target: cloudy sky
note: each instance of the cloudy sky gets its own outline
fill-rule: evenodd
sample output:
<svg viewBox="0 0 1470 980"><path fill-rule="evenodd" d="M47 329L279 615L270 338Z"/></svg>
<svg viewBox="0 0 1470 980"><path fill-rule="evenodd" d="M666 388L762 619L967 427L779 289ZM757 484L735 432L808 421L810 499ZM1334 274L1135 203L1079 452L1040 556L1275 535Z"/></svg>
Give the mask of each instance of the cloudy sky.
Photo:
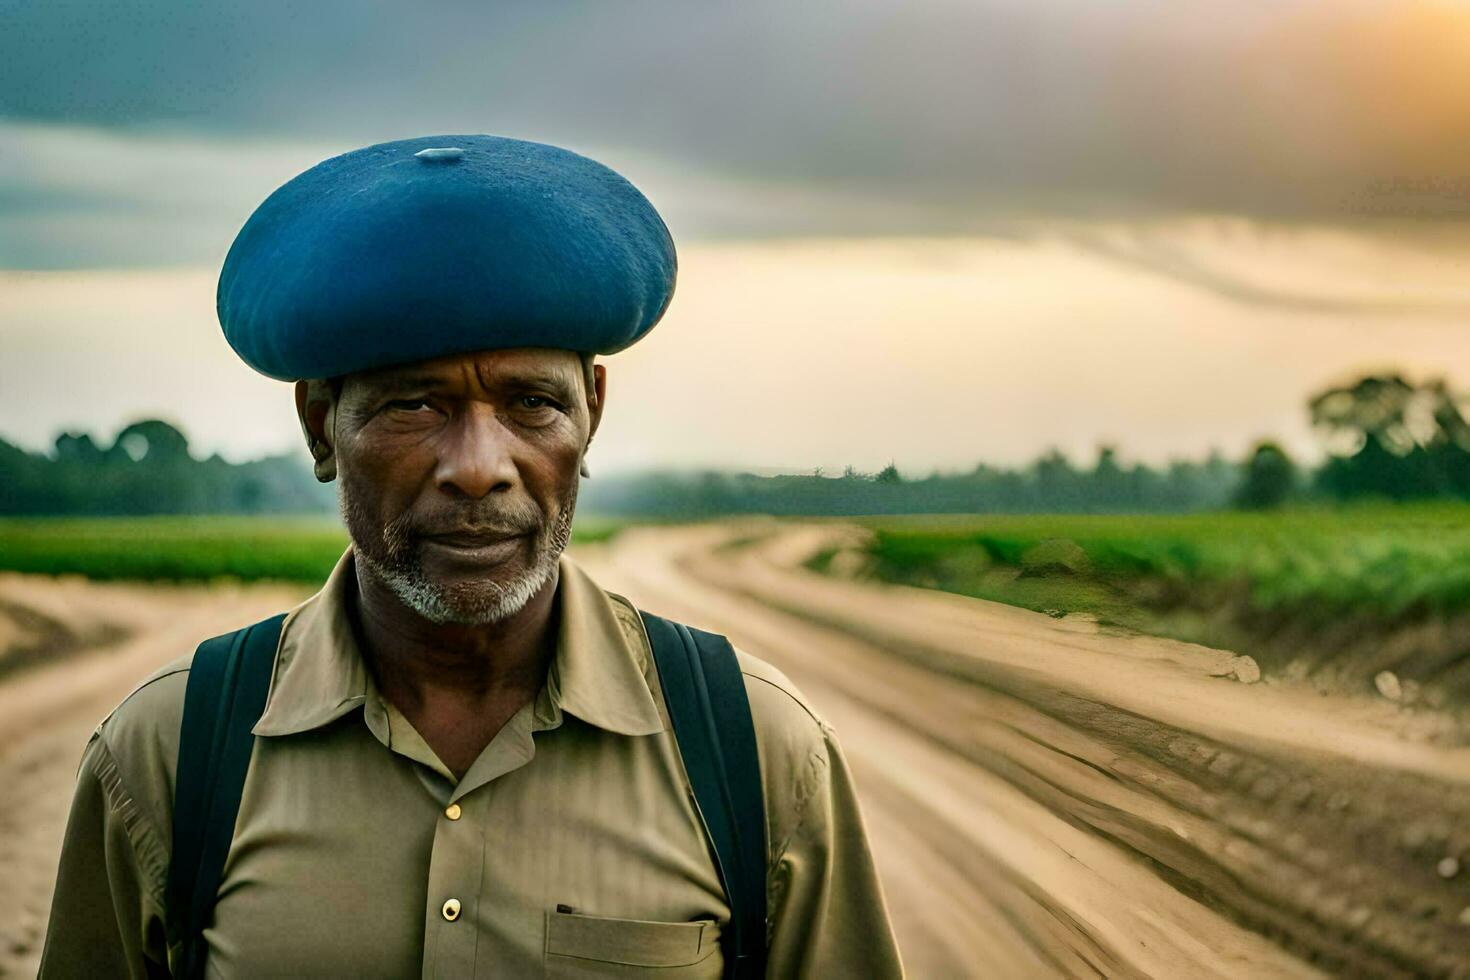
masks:
<svg viewBox="0 0 1470 980"><path fill-rule="evenodd" d="M608 361L613 392L598 450L610 470L652 465L875 468L892 459L910 471L1027 459L1053 444L1083 455L1106 439L1137 459L1243 448L1272 433L1311 453L1301 406L1310 391L1355 370L1391 364L1470 385L1470 2L953 0L765 2L345 2L204 4L54 0L0 6L0 435L40 449L64 426L109 433L142 414L179 421L200 449L238 458L289 447L296 438L287 390L234 362L213 318L213 279L237 228L272 188L320 159L370 142L430 133L491 132L558 143L602 159L635 181L665 214L681 249L681 284L666 320L644 343Z"/></svg>

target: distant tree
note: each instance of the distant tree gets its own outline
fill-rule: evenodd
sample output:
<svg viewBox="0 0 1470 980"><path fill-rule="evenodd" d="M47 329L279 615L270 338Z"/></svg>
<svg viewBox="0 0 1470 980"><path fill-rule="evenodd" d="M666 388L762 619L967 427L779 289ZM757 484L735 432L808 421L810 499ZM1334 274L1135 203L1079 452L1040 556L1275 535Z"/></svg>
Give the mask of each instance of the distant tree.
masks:
<svg viewBox="0 0 1470 980"><path fill-rule="evenodd" d="M1470 497L1470 423L1465 416L1465 407L1470 406L1470 395L1452 393L1443 379L1435 379L1424 386L1429 398L1436 429L1425 448L1437 477L1448 492L1464 497Z"/></svg>
<svg viewBox="0 0 1470 980"><path fill-rule="evenodd" d="M1321 436L1330 456L1316 477L1319 488L1338 497L1374 495L1403 499L1453 493L1470 496L1470 429L1461 406L1465 396L1453 394L1441 378L1417 386L1396 373L1368 375L1346 384L1327 389L1309 400L1310 419Z"/></svg>
<svg viewBox="0 0 1470 980"><path fill-rule="evenodd" d="M1294 493L1297 481L1296 467L1284 449L1274 441L1264 440L1257 444L1242 467L1243 475L1234 497L1235 506L1247 509L1266 509L1278 507Z"/></svg>
<svg viewBox="0 0 1470 980"><path fill-rule="evenodd" d="M135 461L161 462L188 459L188 441L184 434L174 426L161 420L149 419L130 424L119 432L113 446L122 450Z"/></svg>
<svg viewBox="0 0 1470 980"><path fill-rule="evenodd" d="M1062 485L1074 479L1076 472L1067 457L1058 449L1053 447L1036 460L1032 468L1039 482L1045 485Z"/></svg>
<svg viewBox="0 0 1470 980"><path fill-rule="evenodd" d="M874 482L882 484L900 484L904 482L901 475L892 461L877 473L874 478Z"/></svg>
<svg viewBox="0 0 1470 980"><path fill-rule="evenodd" d="M101 463L106 457L104 451L95 443L90 434L65 432L58 435L53 443L54 455L58 461L84 463Z"/></svg>
<svg viewBox="0 0 1470 980"><path fill-rule="evenodd" d="M1392 455L1404 456L1428 434L1423 431L1424 417L1411 411L1417 389L1396 373L1362 377L1351 383L1327 389L1312 398L1309 404L1312 425L1322 434L1328 451L1338 456L1351 456L1363 449L1368 443L1375 442Z"/></svg>
<svg viewBox="0 0 1470 980"><path fill-rule="evenodd" d="M4 439L0 439L0 514L16 514L35 513L43 500L54 496L46 485L45 470L51 462L42 456L34 456Z"/></svg>
<svg viewBox="0 0 1470 980"><path fill-rule="evenodd" d="M1129 502L1127 498L1128 479L1118 461L1117 448L1109 443L1098 446L1098 457L1091 474L1088 489L1088 496L1099 509L1111 510L1126 506Z"/></svg>
<svg viewBox="0 0 1470 980"><path fill-rule="evenodd" d="M1082 476L1059 449L1052 447L1032 464L1031 475L1034 488L1033 510L1066 512L1087 509L1086 495L1082 483Z"/></svg>
<svg viewBox="0 0 1470 980"><path fill-rule="evenodd" d="M1202 467L1202 475L1207 482L1216 486L1232 486L1237 478L1236 467L1232 465L1221 450L1217 447L1212 447Z"/></svg>

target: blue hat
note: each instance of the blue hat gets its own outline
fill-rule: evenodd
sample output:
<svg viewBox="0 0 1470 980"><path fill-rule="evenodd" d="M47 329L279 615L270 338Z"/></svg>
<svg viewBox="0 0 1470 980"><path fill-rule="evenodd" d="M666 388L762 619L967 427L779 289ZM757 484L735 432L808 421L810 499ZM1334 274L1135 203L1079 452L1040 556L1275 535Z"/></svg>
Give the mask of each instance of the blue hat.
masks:
<svg viewBox="0 0 1470 980"><path fill-rule="evenodd" d="M616 172L586 157L545 144L484 135L420 137L374 145L325 160L276 189L252 214L232 244L218 281L217 312L228 343L255 370L278 379L320 378L473 350L534 346L609 354L631 345L659 321L673 293L677 260L669 232L647 198Z"/></svg>

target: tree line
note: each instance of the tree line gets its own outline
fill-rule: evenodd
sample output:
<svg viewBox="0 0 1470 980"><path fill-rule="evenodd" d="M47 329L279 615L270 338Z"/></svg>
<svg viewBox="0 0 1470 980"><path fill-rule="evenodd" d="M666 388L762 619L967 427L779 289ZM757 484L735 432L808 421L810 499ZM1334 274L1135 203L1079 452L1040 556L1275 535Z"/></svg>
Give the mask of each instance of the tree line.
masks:
<svg viewBox="0 0 1470 980"><path fill-rule="evenodd" d="M0 438L0 514L103 516L170 514L236 514L299 513L334 510L333 489L316 483L304 461L288 454L235 464L214 454L202 460L190 454L186 437L176 426L153 418L127 425L104 447L86 433L65 432L57 436L49 453L30 453Z"/></svg>
<svg viewBox="0 0 1470 980"><path fill-rule="evenodd" d="M1367 375L1315 394L1305 406L1326 450L1325 462L1315 467L1300 466L1277 441L1263 440L1240 462L1213 451L1201 460L1177 460L1161 467L1121 463L1116 446L1102 446L1091 464L1078 465L1054 448L1024 467L1004 468L981 463L969 471L908 479L891 464L879 471L769 476L713 472L656 473L598 478L583 484L579 505L582 511L612 516L688 519L740 513L840 516L907 513L1180 512L1228 507L1267 508L1308 500L1470 498L1470 427L1465 418L1466 400L1439 378L1415 383L1396 373ZM316 483L303 456L283 455L237 464L218 457L195 458L182 431L166 422L152 418L125 426L105 447L86 433L62 432L48 453L30 453L0 439L0 515L240 514L329 512L335 509L334 488Z"/></svg>
<svg viewBox="0 0 1470 980"><path fill-rule="evenodd" d="M1281 446L1270 439L1258 443L1244 463L1241 482L1232 499L1238 506L1258 508L1277 506L1294 498L1313 496L1332 499L1373 497L1397 501L1439 497L1470 499L1470 425L1465 416L1466 395L1454 393L1440 377L1415 385L1400 374L1367 375L1348 384L1331 387L1313 397L1308 404L1311 422L1327 450L1326 462L1314 471L1300 471Z"/></svg>

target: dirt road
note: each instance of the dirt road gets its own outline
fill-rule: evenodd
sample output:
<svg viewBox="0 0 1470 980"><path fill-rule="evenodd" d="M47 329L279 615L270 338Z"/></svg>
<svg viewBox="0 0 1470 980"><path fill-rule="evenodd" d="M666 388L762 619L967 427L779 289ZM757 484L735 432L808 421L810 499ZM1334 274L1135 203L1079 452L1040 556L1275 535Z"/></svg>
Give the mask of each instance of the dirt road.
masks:
<svg viewBox="0 0 1470 980"><path fill-rule="evenodd" d="M1153 638L1104 635L1093 625L939 593L845 582L807 573L798 563L842 530L757 522L749 526L632 530L588 564L604 585L656 611L719 630L787 672L837 728L856 773L907 966L915 976L1296 976L1319 972L1390 976L1470 974L1470 803L1470 751L1431 744L1441 725L1384 703L1326 698L1313 691L1237 680L1254 675L1232 654Z"/></svg>
<svg viewBox="0 0 1470 980"><path fill-rule="evenodd" d="M805 572L799 562L842 528L757 522L752 524L633 530L578 556L601 583L653 611L725 632L740 646L785 670L836 728L855 771L906 964L914 977L1037 976L1273 977L1332 973L1470 976L1470 847L1470 751L1435 744L1441 725L1388 704L1323 697L1315 692L1261 682L1232 654L1149 638L1104 635L1094 625L947 595L834 580ZM208 635L293 605L306 592L286 589L157 589L72 583L67 602L122 622L133 638L0 683L0 974L33 972L75 760L90 728L136 679ZM52 582L0 577L0 600L53 591Z"/></svg>
<svg viewBox="0 0 1470 980"><path fill-rule="evenodd" d="M49 907L59 848L80 754L91 732L113 706L150 672L192 649L201 639L251 622L294 605L314 590L276 586L205 588L92 583L73 578L57 580L0 574L0 601L37 611L52 619L110 626L128 638L69 655L52 665L32 665L0 680L0 869L0 977L35 976Z"/></svg>

